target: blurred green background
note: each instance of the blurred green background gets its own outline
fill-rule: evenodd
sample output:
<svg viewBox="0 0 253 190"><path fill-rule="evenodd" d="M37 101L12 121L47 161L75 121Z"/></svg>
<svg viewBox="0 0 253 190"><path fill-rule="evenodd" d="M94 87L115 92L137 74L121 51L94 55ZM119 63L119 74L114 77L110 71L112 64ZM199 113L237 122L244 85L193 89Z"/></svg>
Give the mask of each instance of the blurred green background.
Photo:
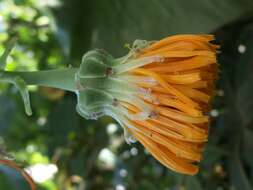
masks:
<svg viewBox="0 0 253 190"><path fill-rule="evenodd" d="M138 39L152 40L179 33L211 33L216 35L216 42L221 45L221 51L218 58L220 66L220 79L217 85L217 94L211 114L212 122L209 141L206 147L204 159L201 163L199 174L193 177L177 174L165 168L149 155L139 143L129 146L124 141L122 130L115 121L107 117L102 118L97 121L88 121L80 117L75 111L76 99L74 94L53 89L30 86L33 115L29 117L25 115L22 100L17 89L10 85L0 84L0 157L15 158L16 162L21 163L30 171L40 190L210 190L251 190L253 185L253 0L247 0L120 0L0 0L0 53L2 54L7 42L12 35L17 35L19 39L14 51L8 59L7 70L11 71L18 70L32 71L59 68L79 65L82 55L87 51L94 48L102 48L107 50L115 56L122 56L128 52L124 45ZM21 176L15 171L5 166L0 166L0 190L25 190L29 188Z"/></svg>

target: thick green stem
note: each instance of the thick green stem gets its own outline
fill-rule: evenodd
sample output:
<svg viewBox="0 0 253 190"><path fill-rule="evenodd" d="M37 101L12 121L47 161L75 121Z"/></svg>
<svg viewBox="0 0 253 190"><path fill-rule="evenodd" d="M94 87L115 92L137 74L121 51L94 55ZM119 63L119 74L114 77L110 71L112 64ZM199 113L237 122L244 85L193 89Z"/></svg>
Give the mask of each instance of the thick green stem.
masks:
<svg viewBox="0 0 253 190"><path fill-rule="evenodd" d="M28 86L29 85L34 85L52 87L70 91L74 91L76 90L75 77L75 73L76 73L78 69L76 68L64 68L66 69L61 69L44 71L24 72L16 72L0 71L0 81L2 80L8 82L8 79L12 79L18 77L22 78Z"/></svg>

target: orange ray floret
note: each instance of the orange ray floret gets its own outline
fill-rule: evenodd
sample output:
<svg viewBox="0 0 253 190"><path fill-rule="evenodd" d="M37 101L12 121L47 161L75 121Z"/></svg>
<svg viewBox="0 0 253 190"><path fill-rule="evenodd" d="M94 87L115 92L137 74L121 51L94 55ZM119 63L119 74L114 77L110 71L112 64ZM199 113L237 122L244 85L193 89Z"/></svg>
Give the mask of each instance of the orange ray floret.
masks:
<svg viewBox="0 0 253 190"><path fill-rule="evenodd" d="M217 77L216 49L219 47L210 43L215 38L211 35L175 35L153 43L137 52L136 59L140 59L152 56L158 56L164 59L162 62L152 62L143 66L128 71L129 76L138 76L149 77L155 81L155 84L142 82L138 84L140 88L150 93L151 98L147 99L143 94L137 96L152 110L148 119L131 120L127 123L134 127L127 128L128 132L134 136L157 160L167 167L177 172L193 175L199 171L197 164L202 158L202 151L208 137L208 132L209 118L206 114L210 106L210 101L214 94L214 83ZM121 106L127 109L129 113L134 114L141 113L142 109L133 103L120 102Z"/></svg>

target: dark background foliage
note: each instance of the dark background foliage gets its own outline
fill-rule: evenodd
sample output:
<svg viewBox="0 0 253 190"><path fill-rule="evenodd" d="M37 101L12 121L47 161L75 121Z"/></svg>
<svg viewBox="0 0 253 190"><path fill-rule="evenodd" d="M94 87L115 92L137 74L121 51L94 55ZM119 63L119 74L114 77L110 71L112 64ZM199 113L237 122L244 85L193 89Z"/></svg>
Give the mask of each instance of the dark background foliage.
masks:
<svg viewBox="0 0 253 190"><path fill-rule="evenodd" d="M125 190L202 190L223 190L230 189L251 190L253 183L253 13L253 0L247 0L141 0L60 0L1 0L0 5L0 52L3 52L6 43L13 35L17 35L19 39L15 49L8 60L7 70L42 70L71 66L79 66L82 55L91 48L102 48L117 56L124 55L128 50L123 46L137 39L145 39L150 40L159 39L169 35L181 33L211 33L216 35L216 43L221 45L219 59L220 78L217 85L217 94L211 114L213 118L209 139L199 174L192 177L177 174L163 167L155 160L137 143L131 146L126 144L122 136L123 130L110 118L105 117L95 121L88 121L82 118L75 112L76 98L74 94L53 89L30 87L33 115L29 117L25 115L22 101L18 92L13 86L0 84L0 153L2 157L7 153L25 167L34 166L40 164L57 166L58 170L53 177L38 184L40 190ZM0 166L0 189L20 190L29 188L18 173L5 166ZM45 170L40 170L32 174L41 174L50 175Z"/></svg>

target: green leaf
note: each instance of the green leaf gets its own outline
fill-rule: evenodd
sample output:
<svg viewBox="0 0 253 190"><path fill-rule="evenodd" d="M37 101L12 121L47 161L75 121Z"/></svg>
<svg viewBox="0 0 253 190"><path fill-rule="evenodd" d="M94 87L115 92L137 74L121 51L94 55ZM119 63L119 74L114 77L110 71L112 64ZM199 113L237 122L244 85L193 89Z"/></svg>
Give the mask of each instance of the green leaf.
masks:
<svg viewBox="0 0 253 190"><path fill-rule="evenodd" d="M98 0L88 1L78 0L68 1L64 0L64 5L55 13L58 17L59 29L59 38L60 42L63 31L67 32L67 36L71 39L69 45L71 56L80 60L81 55L90 48L101 48L107 50L115 56L118 56L125 52L123 46L127 43L131 43L136 39L154 40L159 39L168 35L179 33L209 33L222 26L240 18L245 14L253 10L253 1L249 0L244 0L240 1L234 0L211 0L213 1L193 0L190 1L186 0L151 0L147 2L146 0L130 1L120 1L116 0L102 1Z"/></svg>
<svg viewBox="0 0 253 190"><path fill-rule="evenodd" d="M1 181L0 185L0 189L12 189L12 186L10 181L9 181L7 176L3 174L1 170L0 172L0 181Z"/></svg>
<svg viewBox="0 0 253 190"><path fill-rule="evenodd" d="M59 104L55 106L54 110L51 113L48 118L48 135L49 133L50 137L48 140L48 146L50 154L54 152L58 147L65 147L67 143L69 140L69 135L75 130L78 125L78 115L76 114L75 107L76 101L68 97L65 97L63 101L59 102Z"/></svg>
<svg viewBox="0 0 253 190"><path fill-rule="evenodd" d="M234 149L231 153L230 157L229 158L229 165L231 181L232 185L234 186L236 190L242 190L240 189L247 190L252 190L252 187L247 177L245 172L241 161L239 149L240 147L240 142L239 137L238 139L234 139L235 142Z"/></svg>
<svg viewBox="0 0 253 190"><path fill-rule="evenodd" d="M229 113L228 121L233 129L239 130L239 131L248 126L253 120L253 98L252 100L253 87L252 83L253 79L252 71L253 69L253 65L252 61L253 57L253 41L252 37L253 31L253 24L249 22L244 21L228 27L224 30L226 35L223 40L222 49L222 53L220 57L220 61L221 65L220 69L221 71L221 76L220 81L225 92L226 99L223 99L227 105L226 112L227 115ZM238 48L242 48L243 50L241 53Z"/></svg>
<svg viewBox="0 0 253 190"><path fill-rule="evenodd" d="M253 131L247 128L244 129L243 138L243 142L242 146L243 150L243 156L247 164L253 169L253 164L252 160L253 156Z"/></svg>
<svg viewBox="0 0 253 190"><path fill-rule="evenodd" d="M12 99L5 94L0 96L0 103L1 107L0 112L0 133L3 138L8 130L8 129L11 125L11 121L13 120L13 114L9 114L12 113L16 112L15 105Z"/></svg>
<svg viewBox="0 0 253 190"><path fill-rule="evenodd" d="M226 151L219 147L212 145L210 143L208 144L207 145L205 149L204 155L204 159L202 163L204 165L210 165L214 164L219 160L220 160L222 156L226 155Z"/></svg>
<svg viewBox="0 0 253 190"><path fill-rule="evenodd" d="M253 87L252 83L253 79L253 62L252 64L253 56L253 41L252 37L253 31L253 24L249 24L249 25L243 28L239 37L238 44L237 42L238 47L245 47L245 52L241 53L238 58L238 62L235 67L236 71L235 79L236 81L236 98L235 96L236 108L238 109L241 119L242 123L243 121L244 126L248 126L253 120L253 98L252 100Z"/></svg>
<svg viewBox="0 0 253 190"><path fill-rule="evenodd" d="M31 114L32 116L32 112L30 102L30 98L29 94L28 89L25 82L22 78L18 77L17 76L14 80L13 78L13 82L15 85L19 90L23 99L24 104L25 108L26 114L30 116Z"/></svg>
<svg viewBox="0 0 253 190"><path fill-rule="evenodd" d="M193 177L187 177L186 182L186 190L202 190L201 185L197 177L191 176Z"/></svg>
<svg viewBox="0 0 253 190"><path fill-rule="evenodd" d="M17 190L26 190L30 189L30 188L27 182L22 175L13 169L11 169L8 167L0 165L0 179L1 181L0 185L0 189ZM5 183L2 183L3 182Z"/></svg>
<svg viewBox="0 0 253 190"><path fill-rule="evenodd" d="M21 94L24 104L27 115L32 115L31 105L30 104L30 98L29 93L26 82L19 76L12 75L7 72L4 72L0 70L0 82L5 82L14 84L17 87Z"/></svg>

